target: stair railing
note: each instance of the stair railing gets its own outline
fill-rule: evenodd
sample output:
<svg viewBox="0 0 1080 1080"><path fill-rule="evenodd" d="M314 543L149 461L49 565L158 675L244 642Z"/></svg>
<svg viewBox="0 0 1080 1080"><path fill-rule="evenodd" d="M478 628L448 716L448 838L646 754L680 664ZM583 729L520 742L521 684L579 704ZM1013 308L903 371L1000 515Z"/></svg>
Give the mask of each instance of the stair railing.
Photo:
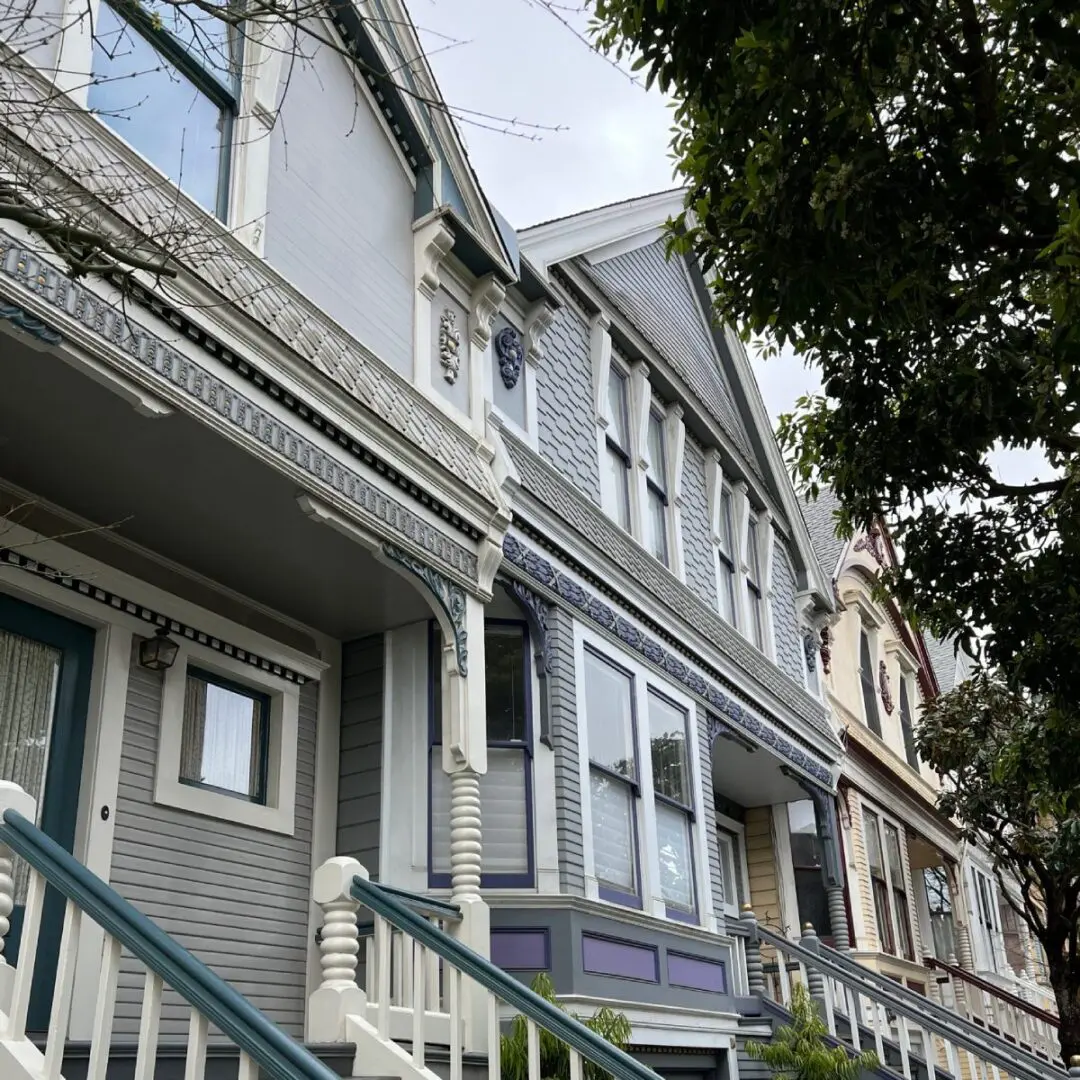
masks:
<svg viewBox="0 0 1080 1080"><path fill-rule="evenodd" d="M964 970L954 962L928 956L923 959L927 969L944 973L936 979L943 989L947 986L957 1007L965 1010L969 1019L978 1024L985 1025L1008 1040L1013 1041L1042 1059L1054 1061L1058 1053L1058 1017L972 973ZM964 984L962 993L958 993L957 981Z"/></svg>
<svg viewBox="0 0 1080 1080"><path fill-rule="evenodd" d="M2 1076L60 1080L69 1023L80 934L87 917L103 929L104 939L86 1080L106 1080L122 951L126 950L146 968L134 1080L152 1080L155 1071L163 989L170 988L190 1006L185 1079L204 1080L209 1025L217 1026L239 1050L238 1080L268 1080L338 1080L336 1073L274 1024L243 997L33 824L35 801L14 783L0 781L0 934L7 934L13 898L12 855L22 856L30 868L18 963L6 980L11 998L0 1018L0 1051L5 1055ZM67 901L44 1054L25 1035L46 886L56 889Z"/></svg>
<svg viewBox="0 0 1080 1080"><path fill-rule="evenodd" d="M822 944L808 923L797 943L758 925L752 911L743 910L742 922L749 932L746 947L749 991L789 1007L793 982L802 981L822 1007L830 1034L849 1043L855 1050L874 1049L883 1064L892 1064L886 1046L896 1043L899 1070L907 1080L935 1080L939 1070L956 1077L1000 1079L1005 1074L1013 1080L1063 1080L1065 1070L1041 1060L934 1001ZM770 993L761 956L762 945L770 946L776 955L776 991Z"/></svg>
<svg viewBox="0 0 1080 1080"><path fill-rule="evenodd" d="M437 912L424 908L425 899L370 881L362 867L350 860L352 867L362 871L353 875L347 891L356 906L364 907L373 915L376 980L379 984L374 1003L380 1038L392 1038L393 956L391 944L396 934L412 949L411 1040L412 1063L420 1070L426 1069L426 1047L434 1041L428 1028L432 1005L430 972L436 964L440 973L437 1001L446 1009L449 1020L449 1068L451 1080L460 1080L463 1068L463 1003L467 980L481 990L486 1000L488 1080L501 1079L501 1004L526 1018L528 1080L541 1080L540 1031L556 1037L568 1046L571 1080L583 1080L586 1062L620 1080L660 1080L657 1074L451 936L441 924L452 916L453 905L441 905ZM324 867L339 864L326 873L328 883L343 871L345 860L330 860ZM370 973L366 982L372 986Z"/></svg>

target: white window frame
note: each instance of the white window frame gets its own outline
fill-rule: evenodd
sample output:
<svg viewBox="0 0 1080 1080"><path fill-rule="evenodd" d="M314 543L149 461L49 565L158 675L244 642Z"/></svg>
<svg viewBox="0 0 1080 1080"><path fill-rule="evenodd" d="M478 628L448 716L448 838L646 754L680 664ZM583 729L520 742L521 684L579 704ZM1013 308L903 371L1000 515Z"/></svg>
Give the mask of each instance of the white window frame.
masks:
<svg viewBox="0 0 1080 1080"><path fill-rule="evenodd" d="M196 646L182 645L174 663L164 674L158 746L155 765L154 802L191 813L290 836L294 834L299 703L299 686L271 675L254 672L251 666ZM215 674L270 697L270 705L266 797L264 805L180 782L181 752L187 675L189 666Z"/></svg>
<svg viewBox="0 0 1080 1080"><path fill-rule="evenodd" d="M739 918L741 914L739 892L749 899L749 879L746 849L745 825L718 812L715 817L717 832L718 855L721 863L721 875L724 880L725 890L723 901L723 910L725 915L732 918ZM732 870L736 877L736 891L733 897L727 895L727 869ZM738 843L738 859L730 841L733 836Z"/></svg>
<svg viewBox="0 0 1080 1080"><path fill-rule="evenodd" d="M643 542L651 533L651 499L657 494L663 502L663 535L664 557L660 558L649 544L645 549L670 570L676 564L673 522L672 464L669 443L668 412L656 398L652 398L648 405L645 422L645 434L642 448L644 492L642 503L642 528L641 533ZM657 469L657 463L652 461L652 449L649 437L654 420L659 428L660 454L662 460Z"/></svg>
<svg viewBox="0 0 1080 1080"><path fill-rule="evenodd" d="M741 545L743 553L741 581L746 618L744 634L748 641L766 656L772 656L770 585L772 549L771 517L767 512L757 513L748 503Z"/></svg>
<svg viewBox="0 0 1080 1080"><path fill-rule="evenodd" d="M738 551L739 519L735 490L724 476L718 452L714 449L706 450L706 473L710 518L710 529L713 548L718 612L733 628L740 629L744 622L740 610L742 605ZM725 615L722 599L725 594L730 605L730 619Z"/></svg>
<svg viewBox="0 0 1080 1080"><path fill-rule="evenodd" d="M879 830L878 834L886 883L894 946L899 951L890 954L886 949L877 922L873 893L873 885L869 869L869 853L867 849L867 881L872 909L875 915L875 928L880 952L910 962L919 963L920 940L917 935L918 906L914 895L914 884L909 869L905 826L875 804L862 800L862 826L864 831L863 842L865 846L865 833L868 826L866 815L867 810L877 818ZM884 826L894 827L898 834L901 863L900 870L907 902L906 924L914 960L902 955L898 929L898 913Z"/></svg>
<svg viewBox="0 0 1080 1080"><path fill-rule="evenodd" d="M635 730L639 793L635 801L641 911L680 925L687 925L687 920L668 916L666 903L661 893L654 790L648 731L648 692L651 687L687 714L687 743L692 802L691 842L696 902L696 925L706 929L713 926L713 905L709 879L710 862L701 809L704 805L702 768L696 717L696 703L690 697L636 657L628 654L610 640L575 622L575 675L579 705L578 742L578 760L582 799L581 803L583 854L587 897L620 908L625 905L601 899L594 861L587 717L585 713L585 653L587 648L633 675L634 701L637 721Z"/></svg>
<svg viewBox="0 0 1080 1080"><path fill-rule="evenodd" d="M604 512L618 527L623 528L631 536L640 536L640 531L635 533L635 504L634 463L635 457L631 373L628 367L613 356L607 366L601 393L598 420L598 444L601 466L600 488L601 506ZM616 505L612 498L613 493L605 491L606 459L609 454L622 458L625 469L626 503L626 521L625 526L618 518ZM616 434L617 426L614 417L610 415L608 387L613 376L621 379L624 391L623 400L625 416L624 420L627 446L622 446Z"/></svg>
<svg viewBox="0 0 1080 1080"><path fill-rule="evenodd" d="M869 623L864 619L859 619L856 641L856 670L859 688L860 711L864 726L878 738L884 740L883 705L880 700L879 683L879 673L874 663L880 664L880 660L877 627ZM871 723L866 700L866 689L863 684L862 643L864 634L866 639L868 658L870 664L869 685L871 699L874 704L877 721L877 731Z"/></svg>

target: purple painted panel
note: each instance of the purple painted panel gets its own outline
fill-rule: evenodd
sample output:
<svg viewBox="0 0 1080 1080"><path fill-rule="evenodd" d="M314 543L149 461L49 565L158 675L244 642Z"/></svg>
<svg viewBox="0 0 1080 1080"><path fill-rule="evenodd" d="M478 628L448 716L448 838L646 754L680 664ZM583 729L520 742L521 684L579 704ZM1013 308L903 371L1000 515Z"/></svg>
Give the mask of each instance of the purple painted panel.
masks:
<svg viewBox="0 0 1080 1080"><path fill-rule="evenodd" d="M584 971L591 973L654 983L659 983L659 961L657 948L591 934L582 933L582 954Z"/></svg>
<svg viewBox="0 0 1080 1080"><path fill-rule="evenodd" d="M545 928L539 929L491 929L491 962L505 971L538 971L550 969L549 931Z"/></svg>
<svg viewBox="0 0 1080 1080"><path fill-rule="evenodd" d="M721 961L707 960L678 953L668 950L667 957L668 981L670 985L709 992L726 993L726 965Z"/></svg>

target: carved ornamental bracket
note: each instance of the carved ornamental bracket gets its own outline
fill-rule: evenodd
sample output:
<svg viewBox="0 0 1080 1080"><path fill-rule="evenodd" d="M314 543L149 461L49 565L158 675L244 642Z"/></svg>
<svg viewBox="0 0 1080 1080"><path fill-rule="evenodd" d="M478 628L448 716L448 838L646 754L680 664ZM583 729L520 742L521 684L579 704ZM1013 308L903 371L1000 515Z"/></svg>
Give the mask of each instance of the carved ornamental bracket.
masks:
<svg viewBox="0 0 1080 1080"><path fill-rule="evenodd" d="M887 715L891 715L894 708L894 703L891 691L891 684L887 669L886 662L883 660L879 662L879 687L881 699Z"/></svg>

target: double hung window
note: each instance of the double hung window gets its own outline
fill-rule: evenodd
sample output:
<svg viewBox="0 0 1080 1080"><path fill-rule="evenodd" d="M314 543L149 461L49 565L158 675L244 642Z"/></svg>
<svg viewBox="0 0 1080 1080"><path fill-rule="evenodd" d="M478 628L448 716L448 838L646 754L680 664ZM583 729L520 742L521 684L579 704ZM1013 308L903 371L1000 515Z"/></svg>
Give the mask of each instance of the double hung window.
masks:
<svg viewBox="0 0 1080 1080"><path fill-rule="evenodd" d="M693 915L696 909L692 844L693 811L687 740L687 713L650 688L648 696L650 750L652 768L661 893L670 916L684 918Z"/></svg>
<svg viewBox="0 0 1080 1080"><path fill-rule="evenodd" d="M624 530L631 531L630 478L632 458L629 423L628 396L628 377L613 365L609 368L607 391L607 427L605 433L605 447L601 479L601 496L604 509Z"/></svg>
<svg viewBox="0 0 1080 1080"><path fill-rule="evenodd" d="M923 879L935 955L940 960L948 961L957 954L951 892L947 872L943 866L923 868Z"/></svg>
<svg viewBox="0 0 1080 1080"><path fill-rule="evenodd" d="M646 475L646 499L645 542L649 551L664 565L669 565L667 470L665 448L664 419L655 412L650 412L648 424L648 467Z"/></svg>
<svg viewBox="0 0 1080 1080"><path fill-rule="evenodd" d="M912 719L912 714L908 684L908 679L901 673L899 692L899 713L906 758L910 766L915 770L919 770L919 759L915 742Z"/></svg>
<svg viewBox="0 0 1080 1080"><path fill-rule="evenodd" d="M746 583L750 622L753 642L759 649L764 650L764 608L760 559L758 521L751 516L748 523L747 568Z"/></svg>
<svg viewBox="0 0 1080 1080"><path fill-rule="evenodd" d="M896 826L880 819L878 815L864 805L863 810L865 841L871 879L879 941L882 951L914 961L914 952L910 916L910 908L903 862L901 838Z"/></svg>
<svg viewBox="0 0 1080 1080"><path fill-rule="evenodd" d="M719 543L717 552L719 580L718 586L720 615L732 626L737 626L738 622L736 614L736 568L734 534L734 520L731 491L726 486L720 494L719 523Z"/></svg>
<svg viewBox="0 0 1080 1080"><path fill-rule="evenodd" d="M240 32L226 20L196 7L156 2L137 3L105 0L100 6L95 25L91 78L87 106L169 178L173 183L209 211L225 218L227 211L230 154L234 121L239 109Z"/></svg>
<svg viewBox="0 0 1080 1080"><path fill-rule="evenodd" d="M822 867L823 857L813 802L809 799L787 803L789 840L800 924L811 923L821 938L832 940L832 931Z"/></svg>
<svg viewBox="0 0 1080 1080"><path fill-rule="evenodd" d="M881 721L877 703L877 694L873 664L873 652L870 641L870 637L865 627L860 627L860 636L859 674L862 694L865 720L869 728L880 737L882 733Z"/></svg>

